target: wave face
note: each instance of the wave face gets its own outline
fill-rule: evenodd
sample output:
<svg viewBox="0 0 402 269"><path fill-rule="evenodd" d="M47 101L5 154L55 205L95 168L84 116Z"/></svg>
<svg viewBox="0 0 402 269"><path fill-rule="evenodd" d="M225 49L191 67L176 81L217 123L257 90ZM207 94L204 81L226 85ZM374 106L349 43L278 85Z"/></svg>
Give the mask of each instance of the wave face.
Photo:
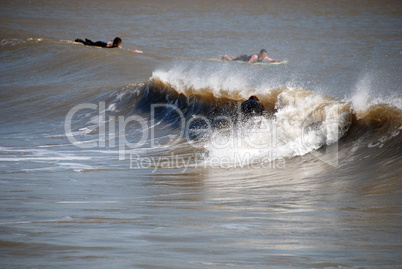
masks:
<svg viewBox="0 0 402 269"><path fill-rule="evenodd" d="M386 143L396 146L400 141L400 131L402 127L402 111L395 104L376 101L371 104L367 100L364 107L360 106L356 96L348 100L340 100L306 89L288 86L270 87L270 85L254 85L237 74L233 75L235 79L206 71L203 75L199 70L186 71L173 69L168 71L155 71L148 81L128 85L118 91L102 97L106 104L106 115L122 116L142 115L146 120L148 129L153 129L154 141L150 142L159 147L173 148L177 144L188 153L202 151L202 161L210 164L218 159L225 159L228 167L246 166L255 163L268 163L275 160L290 159L311 153L331 165L338 165L340 158L340 152L352 152L361 147L381 147ZM243 117L240 108L241 103L248 99L250 95L256 95L265 108L264 116L249 118ZM135 136L142 132L135 128L133 132L126 128L129 136Z"/></svg>

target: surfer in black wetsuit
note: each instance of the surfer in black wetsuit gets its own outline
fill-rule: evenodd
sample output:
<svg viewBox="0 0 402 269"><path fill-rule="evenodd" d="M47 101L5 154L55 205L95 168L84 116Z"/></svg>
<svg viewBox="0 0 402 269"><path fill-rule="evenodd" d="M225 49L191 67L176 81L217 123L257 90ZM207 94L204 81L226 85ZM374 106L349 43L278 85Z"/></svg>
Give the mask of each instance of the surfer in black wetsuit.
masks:
<svg viewBox="0 0 402 269"><path fill-rule="evenodd" d="M247 117L256 116L262 116L265 109L263 105L263 104L260 103L258 97L254 96L251 96L248 100L244 101L241 105L241 110L243 114Z"/></svg>
<svg viewBox="0 0 402 269"><path fill-rule="evenodd" d="M229 55L224 55L220 58L223 60L234 61L242 61L247 62L251 64L257 62L269 61L270 62L278 62L278 63L283 62L275 59L273 59L267 56L267 51L264 49L262 49L258 54L254 54L249 56L247 55L242 55L238 57L228 56Z"/></svg>
<svg viewBox="0 0 402 269"><path fill-rule="evenodd" d="M114 42L108 42L98 41L94 42L88 39L85 39L85 41L81 39L76 39L75 42L79 42L85 44L83 45L91 46L95 46L105 48L114 48L118 47L121 43L122 42L120 38L118 37L117 37L112 41Z"/></svg>

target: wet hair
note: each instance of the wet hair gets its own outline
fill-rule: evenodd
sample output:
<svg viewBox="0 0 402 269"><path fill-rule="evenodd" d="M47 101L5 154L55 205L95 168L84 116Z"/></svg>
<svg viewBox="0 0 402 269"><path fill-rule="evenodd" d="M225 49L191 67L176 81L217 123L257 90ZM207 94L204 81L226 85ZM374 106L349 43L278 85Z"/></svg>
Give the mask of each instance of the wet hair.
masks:
<svg viewBox="0 0 402 269"><path fill-rule="evenodd" d="M113 42L113 46L117 46L121 41L122 40L118 37L116 37Z"/></svg>
<svg viewBox="0 0 402 269"><path fill-rule="evenodd" d="M264 49L261 49L260 52L260 54L265 53L266 53L268 52Z"/></svg>
<svg viewBox="0 0 402 269"><path fill-rule="evenodd" d="M253 95L254 96L252 96L248 99L251 100L259 101L258 97Z"/></svg>

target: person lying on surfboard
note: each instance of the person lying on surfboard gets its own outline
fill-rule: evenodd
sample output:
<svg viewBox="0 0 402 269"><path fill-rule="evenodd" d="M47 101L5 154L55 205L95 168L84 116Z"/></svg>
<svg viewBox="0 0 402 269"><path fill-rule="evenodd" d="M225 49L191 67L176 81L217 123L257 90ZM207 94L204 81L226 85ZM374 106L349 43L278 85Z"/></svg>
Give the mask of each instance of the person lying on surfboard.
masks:
<svg viewBox="0 0 402 269"><path fill-rule="evenodd" d="M267 56L267 52L265 49L261 49L261 51L257 54L249 55L251 56L246 55L242 55L238 57L236 57L225 55L221 56L222 61L223 60L234 61L242 61L247 62L251 64L253 63L267 61L272 62L276 62L281 63L284 61L278 61L280 60L273 59Z"/></svg>
<svg viewBox="0 0 402 269"><path fill-rule="evenodd" d="M114 48L119 47L122 41L121 40L119 37L117 37L112 41L107 42L99 41L93 42L92 40L86 39L85 40L85 41L81 39L76 39L75 42L79 42L85 44L83 45L91 46L95 46L105 48Z"/></svg>
<svg viewBox="0 0 402 269"><path fill-rule="evenodd" d="M251 96L248 100L244 101L241 105L241 110L243 114L247 117L256 116L262 116L265 109L263 105L263 104L260 103L258 97L256 96Z"/></svg>

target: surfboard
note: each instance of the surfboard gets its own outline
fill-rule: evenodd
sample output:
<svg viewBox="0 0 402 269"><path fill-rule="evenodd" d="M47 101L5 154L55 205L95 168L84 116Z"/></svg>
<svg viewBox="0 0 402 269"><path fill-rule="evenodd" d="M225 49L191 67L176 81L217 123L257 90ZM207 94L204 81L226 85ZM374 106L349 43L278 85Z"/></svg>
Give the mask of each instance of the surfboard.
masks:
<svg viewBox="0 0 402 269"><path fill-rule="evenodd" d="M210 61L225 63L230 63L245 64L249 64L248 62L242 61L232 61L219 59L213 58L207 59ZM286 64L287 62L288 61L276 62L271 62L266 61L262 62L256 62L251 65L277 65Z"/></svg>
<svg viewBox="0 0 402 269"><path fill-rule="evenodd" d="M252 64L254 65L279 65L288 63L286 62L270 62L264 61L266 62L258 62ZM246 63L248 62L243 62Z"/></svg>
<svg viewBox="0 0 402 269"><path fill-rule="evenodd" d="M126 50L129 51L137 53L143 53L143 51L135 49L132 50L128 49Z"/></svg>

